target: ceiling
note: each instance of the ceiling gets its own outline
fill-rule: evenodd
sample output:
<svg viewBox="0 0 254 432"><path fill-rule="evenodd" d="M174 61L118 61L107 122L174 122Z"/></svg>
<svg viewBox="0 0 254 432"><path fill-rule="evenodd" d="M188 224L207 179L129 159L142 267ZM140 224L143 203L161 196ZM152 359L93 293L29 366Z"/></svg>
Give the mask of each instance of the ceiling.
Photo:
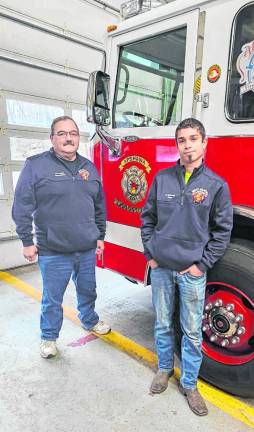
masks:
<svg viewBox="0 0 254 432"><path fill-rule="evenodd" d="M127 0L103 0L103 3L108 6L111 7L115 8L120 9L120 5L126 1ZM153 8L159 6L163 4L169 3L169 2L173 0L151 0Z"/></svg>

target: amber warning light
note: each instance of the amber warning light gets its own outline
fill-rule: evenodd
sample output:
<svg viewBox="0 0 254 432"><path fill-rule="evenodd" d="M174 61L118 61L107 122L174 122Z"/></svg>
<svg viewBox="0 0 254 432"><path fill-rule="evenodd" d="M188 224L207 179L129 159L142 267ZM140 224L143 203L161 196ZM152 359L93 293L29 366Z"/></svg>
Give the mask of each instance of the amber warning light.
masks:
<svg viewBox="0 0 254 432"><path fill-rule="evenodd" d="M112 24L107 26L107 31L108 33L113 31L117 29L117 25L116 24Z"/></svg>

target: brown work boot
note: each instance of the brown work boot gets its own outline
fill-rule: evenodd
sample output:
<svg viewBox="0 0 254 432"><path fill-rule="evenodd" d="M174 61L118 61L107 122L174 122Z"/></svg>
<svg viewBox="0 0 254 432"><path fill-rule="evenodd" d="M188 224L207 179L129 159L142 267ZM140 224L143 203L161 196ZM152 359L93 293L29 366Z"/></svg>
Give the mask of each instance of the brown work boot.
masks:
<svg viewBox="0 0 254 432"><path fill-rule="evenodd" d="M183 388L181 384L179 384L179 389L182 394L186 397L190 408L196 415L200 416L204 416L208 414L208 410L203 398L202 397L199 392L197 388L193 389L189 389Z"/></svg>
<svg viewBox="0 0 254 432"><path fill-rule="evenodd" d="M160 393L164 392L167 388L168 386L168 382L169 378L173 375L174 371L172 370L171 372L161 371L159 369L153 379L152 383L150 387L150 392L153 393Z"/></svg>

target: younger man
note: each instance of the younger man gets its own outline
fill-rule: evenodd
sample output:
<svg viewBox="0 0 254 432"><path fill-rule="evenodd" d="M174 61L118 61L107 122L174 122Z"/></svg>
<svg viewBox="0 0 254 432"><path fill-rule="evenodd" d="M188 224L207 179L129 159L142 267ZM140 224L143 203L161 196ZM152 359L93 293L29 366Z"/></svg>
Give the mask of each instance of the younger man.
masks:
<svg viewBox="0 0 254 432"><path fill-rule="evenodd" d="M151 393L162 393L167 387L169 377L173 374L174 360L174 339L172 319L174 306L175 286L179 288L180 321L183 334L181 345L181 377L179 387L180 392L185 395L192 411L198 415L206 415L208 411L204 401L196 388L198 375L202 360L201 346L202 342L201 327L206 285L206 273L224 253L229 242L232 225L232 207L227 183L203 164L207 141L204 126L195 118L189 118L182 121L177 127L175 136L180 158L175 166L161 171L155 176L142 216L142 224L141 233L146 257L151 268L152 298L155 311L155 336L158 358L158 370L151 385Z"/></svg>

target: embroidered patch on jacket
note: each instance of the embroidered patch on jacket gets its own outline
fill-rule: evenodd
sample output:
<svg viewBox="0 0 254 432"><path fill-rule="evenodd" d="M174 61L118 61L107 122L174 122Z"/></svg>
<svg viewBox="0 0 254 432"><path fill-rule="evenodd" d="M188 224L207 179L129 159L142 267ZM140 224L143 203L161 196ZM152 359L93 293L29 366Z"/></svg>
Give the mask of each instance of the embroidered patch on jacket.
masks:
<svg viewBox="0 0 254 432"><path fill-rule="evenodd" d="M79 172L79 174L83 180L88 180L89 174L90 174L87 170L83 169L81 169L77 172Z"/></svg>
<svg viewBox="0 0 254 432"><path fill-rule="evenodd" d="M203 202L207 197L208 195L208 191L205 189L199 188L195 188L197 189L192 190L192 199L195 204L199 204Z"/></svg>

